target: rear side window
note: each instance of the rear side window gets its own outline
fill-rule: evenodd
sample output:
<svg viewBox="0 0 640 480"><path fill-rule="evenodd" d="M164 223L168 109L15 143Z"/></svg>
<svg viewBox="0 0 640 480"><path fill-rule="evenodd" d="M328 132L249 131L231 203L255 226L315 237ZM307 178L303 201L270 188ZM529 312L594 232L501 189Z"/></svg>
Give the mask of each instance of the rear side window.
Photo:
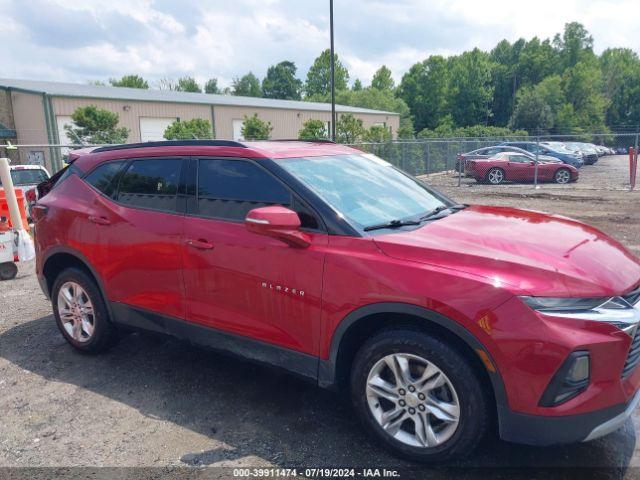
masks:
<svg viewBox="0 0 640 480"><path fill-rule="evenodd" d="M211 159L200 159L198 169L197 206L198 214L207 217L235 220L244 220L248 212L255 208L272 205L290 206L292 201L290 192L283 185L257 165L247 161L237 160Z"/></svg>
<svg viewBox="0 0 640 480"><path fill-rule="evenodd" d="M123 161L115 161L101 164L85 177L85 181L107 196L113 198L116 192L118 175L120 172L125 162Z"/></svg>
<svg viewBox="0 0 640 480"><path fill-rule="evenodd" d="M144 159L132 161L120 178L117 198L119 202L128 206L171 212L176 211L176 200L182 160L177 158L165 158L161 159Z"/></svg>

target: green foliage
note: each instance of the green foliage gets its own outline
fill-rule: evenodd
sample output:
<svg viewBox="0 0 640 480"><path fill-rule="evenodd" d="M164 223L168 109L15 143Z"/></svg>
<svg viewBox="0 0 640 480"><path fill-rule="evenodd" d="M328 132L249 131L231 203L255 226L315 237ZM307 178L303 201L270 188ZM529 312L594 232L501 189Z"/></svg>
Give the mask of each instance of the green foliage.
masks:
<svg viewBox="0 0 640 480"><path fill-rule="evenodd" d="M391 141L392 136L390 131L387 127L380 125L374 125L367 130L362 133L363 141L368 142L382 143Z"/></svg>
<svg viewBox="0 0 640 480"><path fill-rule="evenodd" d="M450 112L457 125L464 126L486 123L490 117L491 113L489 105L493 95L493 87L491 83L491 76L492 64L488 54L477 49L470 52L465 52L459 56L450 58L450 95L449 102Z"/></svg>
<svg viewBox="0 0 640 480"><path fill-rule="evenodd" d="M446 58L439 56L432 56L424 61L413 65L403 77L398 92L399 96L409 107L414 119L416 129L421 130L425 128L435 128L442 117L448 113L449 84L449 72Z"/></svg>
<svg viewBox="0 0 640 480"><path fill-rule="evenodd" d="M148 89L149 87L148 82L140 76L136 75L126 75L119 79L110 78L109 82L112 86L117 87L137 88L142 89Z"/></svg>
<svg viewBox="0 0 640 480"><path fill-rule="evenodd" d="M198 83L194 78L189 76L186 76L178 79L177 85L175 89L178 91L189 92L201 93L202 91Z"/></svg>
<svg viewBox="0 0 640 480"><path fill-rule="evenodd" d="M523 137L528 136L528 132L523 130L513 130L508 128L482 125L478 125L465 127L455 127L452 122L452 118L448 117L435 129L424 129L418 133L417 137L425 139L432 138L481 138L483 137L495 139L504 139L516 137Z"/></svg>
<svg viewBox="0 0 640 480"><path fill-rule="evenodd" d="M255 114L252 116L244 116L241 133L245 140L268 140L273 129L273 128L270 122L266 122L262 120Z"/></svg>
<svg viewBox="0 0 640 480"><path fill-rule="evenodd" d="M555 119L551 108L537 90L525 88L520 93L517 106L510 120L510 127L523 129L535 134L546 134L553 128Z"/></svg>
<svg viewBox="0 0 640 480"><path fill-rule="evenodd" d="M65 125L65 129L74 144L117 144L126 142L129 132L127 128L123 127L117 127L119 120L118 114L92 105L84 107L78 107L73 113L71 117L73 121L74 125Z"/></svg>
<svg viewBox="0 0 640 480"><path fill-rule="evenodd" d="M205 88L204 86L205 93L210 94L220 94L221 92L218 86L218 82L217 78L210 78L205 84Z"/></svg>
<svg viewBox="0 0 640 480"><path fill-rule="evenodd" d="M393 79L391 70L384 65L378 69L372 78L371 87L380 90L387 90L391 91L395 88L395 84Z"/></svg>
<svg viewBox="0 0 640 480"><path fill-rule="evenodd" d="M308 71L305 86L305 93L308 98L316 95L325 95L330 94L330 73L331 57L330 50L326 49L316 58L313 64ZM334 57L335 70L334 74L335 90L346 90L349 78L349 73L339 60L336 53Z"/></svg>
<svg viewBox="0 0 640 480"><path fill-rule="evenodd" d="M167 127L163 135L165 139L170 140L204 139L210 139L214 138L211 124L208 120L197 118L192 120L182 121L177 120Z"/></svg>
<svg viewBox="0 0 640 480"><path fill-rule="evenodd" d="M359 91L363 89L363 85L361 81L359 79L355 79L354 83L353 81L352 90L355 91Z"/></svg>
<svg viewBox="0 0 640 480"><path fill-rule="evenodd" d="M594 58L593 47L593 38L581 23L576 22L566 23L562 37L559 33L554 37L553 44L556 49L560 52L561 61L564 68L571 68L581 61L587 61Z"/></svg>
<svg viewBox="0 0 640 480"><path fill-rule="evenodd" d="M603 52L600 61L603 85L603 92L608 101L608 107L606 113L607 124L611 126L640 124L640 59L637 53L629 49L617 48L615 49L608 49Z"/></svg>
<svg viewBox="0 0 640 480"><path fill-rule="evenodd" d="M309 140L326 139L328 138L327 125L325 121L314 119L309 119L303 123L302 129L298 132L298 138L301 140Z"/></svg>
<svg viewBox="0 0 640 480"><path fill-rule="evenodd" d="M296 67L294 63L290 61L284 61L268 68L266 77L262 80L262 93L265 98L270 98L292 100L299 100L301 97L302 81L296 78Z"/></svg>
<svg viewBox="0 0 640 480"><path fill-rule="evenodd" d="M362 120L353 116L352 114L341 114L336 124L336 140L340 143L354 143L361 140L365 132Z"/></svg>
<svg viewBox="0 0 640 480"><path fill-rule="evenodd" d="M232 82L232 94L237 96L260 97L262 96L262 92L259 80L251 71L240 78L235 78Z"/></svg>

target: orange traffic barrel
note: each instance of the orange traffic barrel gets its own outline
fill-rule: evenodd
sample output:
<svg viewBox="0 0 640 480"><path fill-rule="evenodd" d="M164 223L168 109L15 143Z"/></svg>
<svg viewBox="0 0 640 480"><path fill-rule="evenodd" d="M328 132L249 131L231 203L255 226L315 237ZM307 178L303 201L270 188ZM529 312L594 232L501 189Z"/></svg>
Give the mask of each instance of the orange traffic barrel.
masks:
<svg viewBox="0 0 640 480"><path fill-rule="evenodd" d="M22 189L15 189L17 199L20 212L22 218L23 228L27 231L29 231L29 228L25 206L25 200L24 195ZM0 218L6 217L10 226L12 226L11 219L10 220L9 210L4 189L0 189Z"/></svg>

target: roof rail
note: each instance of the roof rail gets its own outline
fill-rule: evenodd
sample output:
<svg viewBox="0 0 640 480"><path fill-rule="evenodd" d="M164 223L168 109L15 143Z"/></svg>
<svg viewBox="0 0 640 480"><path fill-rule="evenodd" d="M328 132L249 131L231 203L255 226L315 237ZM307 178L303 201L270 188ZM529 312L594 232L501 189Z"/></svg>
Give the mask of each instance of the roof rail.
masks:
<svg viewBox="0 0 640 480"><path fill-rule="evenodd" d="M99 147L93 150L92 153L95 153L108 151L129 149L142 148L176 146L210 146L231 147L248 148L243 144L238 142L226 140L172 140L168 141L156 141L136 143L124 144Z"/></svg>

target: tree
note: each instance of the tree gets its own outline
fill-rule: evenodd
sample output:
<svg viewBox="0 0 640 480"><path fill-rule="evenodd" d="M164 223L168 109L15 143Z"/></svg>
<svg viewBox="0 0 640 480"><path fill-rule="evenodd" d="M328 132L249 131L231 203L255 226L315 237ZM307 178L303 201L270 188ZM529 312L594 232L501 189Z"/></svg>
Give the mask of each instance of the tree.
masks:
<svg viewBox="0 0 640 480"><path fill-rule="evenodd" d="M122 87L144 89L148 89L149 87L148 82L141 77L137 75L125 75L118 80L113 78L109 80L110 84L115 87Z"/></svg>
<svg viewBox="0 0 640 480"><path fill-rule="evenodd" d="M268 140L273 129L273 128L270 122L266 122L262 120L255 114L250 117L245 115L244 118L241 131L242 135L245 140Z"/></svg>
<svg viewBox="0 0 640 480"><path fill-rule="evenodd" d="M355 117L351 114L342 114L336 124L336 140L340 143L354 143L360 140L364 133L363 121Z"/></svg>
<svg viewBox="0 0 640 480"><path fill-rule="evenodd" d="M450 111L456 124L462 126L473 125L487 123L491 114L489 105L493 95L493 87L491 83L491 73L493 65L488 54L477 49L463 53L459 56L450 58L449 63L450 76L449 105Z"/></svg>
<svg viewBox="0 0 640 480"><path fill-rule="evenodd" d="M519 94L517 105L509 124L510 128L523 129L534 134L546 134L553 128L555 119L550 106L546 103L544 99L536 89L524 88Z"/></svg>
<svg viewBox="0 0 640 480"><path fill-rule="evenodd" d="M298 138L301 140L307 140L328 139L328 134L327 124L325 121L316 119L309 119L303 123L302 129L298 132Z"/></svg>
<svg viewBox="0 0 640 480"><path fill-rule="evenodd" d="M392 90L396 87L393 79L391 70L384 65L378 69L372 78L371 87L381 90Z"/></svg>
<svg viewBox="0 0 640 480"><path fill-rule="evenodd" d="M363 88L362 82L358 79L356 78L352 86L352 91L361 91Z"/></svg>
<svg viewBox="0 0 640 480"><path fill-rule="evenodd" d="M317 57L308 72L305 87L305 92L306 96L325 95L330 93L330 75L331 57L330 50L326 49ZM335 53L334 58L335 69L334 76L334 85L336 90L346 90L348 85L349 75L347 70L338 59L338 55Z"/></svg>
<svg viewBox="0 0 640 480"><path fill-rule="evenodd" d="M78 107L72 114L73 125L65 125L65 131L75 144L117 144L126 142L129 132L127 128L123 127L117 127L119 120L118 114L92 105L84 107Z"/></svg>
<svg viewBox="0 0 640 480"><path fill-rule="evenodd" d="M262 93L259 79L251 72L240 78L235 78L232 82L232 94L237 96L260 97L262 96Z"/></svg>
<svg viewBox="0 0 640 480"><path fill-rule="evenodd" d="M296 77L296 67L294 63L290 61L284 61L268 68L266 77L262 80L262 93L265 98L271 98L291 100L299 100L301 97L302 81Z"/></svg>
<svg viewBox="0 0 640 480"><path fill-rule="evenodd" d="M566 70L562 79L564 92L568 103L572 105L576 118L576 123L588 131L597 132L605 132L605 113L607 106L607 101L602 92L603 89L601 71L595 60L578 61L573 67Z"/></svg>
<svg viewBox="0 0 640 480"><path fill-rule="evenodd" d="M194 78L189 76L186 76L179 79L177 83L177 87L176 90L186 92L202 93L200 86Z"/></svg>
<svg viewBox="0 0 640 480"><path fill-rule="evenodd" d="M211 124L208 120L198 118L190 120L184 121L177 120L167 127L163 135L165 139L170 140L204 139L210 139L214 138Z"/></svg>
<svg viewBox="0 0 640 480"><path fill-rule="evenodd" d="M637 53L629 49L623 48L605 49L600 59L603 83L603 92L607 99L609 105L606 112L606 121L609 126L632 125L640 124L640 60Z"/></svg>
<svg viewBox="0 0 640 480"><path fill-rule="evenodd" d="M398 90L398 95L408 106L413 117L416 129L421 130L425 128L435 128L448 111L449 85L449 73L447 60L440 56L431 56L427 60L413 65L408 72L404 74Z"/></svg>
<svg viewBox="0 0 640 480"><path fill-rule="evenodd" d="M565 69L575 66L578 62L590 59L594 57L593 48L593 38L581 23L576 22L566 23L562 37L559 33L554 37L553 44L555 48L559 51L562 64Z"/></svg>
<svg viewBox="0 0 640 480"><path fill-rule="evenodd" d="M210 78L205 84L205 88L204 86L205 93L210 94L220 94L221 92L218 86L218 82L217 78Z"/></svg>
<svg viewBox="0 0 640 480"><path fill-rule="evenodd" d="M363 140L367 142L380 143L385 143L391 141L391 134L390 130L386 127L381 125L374 125L368 129L363 131Z"/></svg>

